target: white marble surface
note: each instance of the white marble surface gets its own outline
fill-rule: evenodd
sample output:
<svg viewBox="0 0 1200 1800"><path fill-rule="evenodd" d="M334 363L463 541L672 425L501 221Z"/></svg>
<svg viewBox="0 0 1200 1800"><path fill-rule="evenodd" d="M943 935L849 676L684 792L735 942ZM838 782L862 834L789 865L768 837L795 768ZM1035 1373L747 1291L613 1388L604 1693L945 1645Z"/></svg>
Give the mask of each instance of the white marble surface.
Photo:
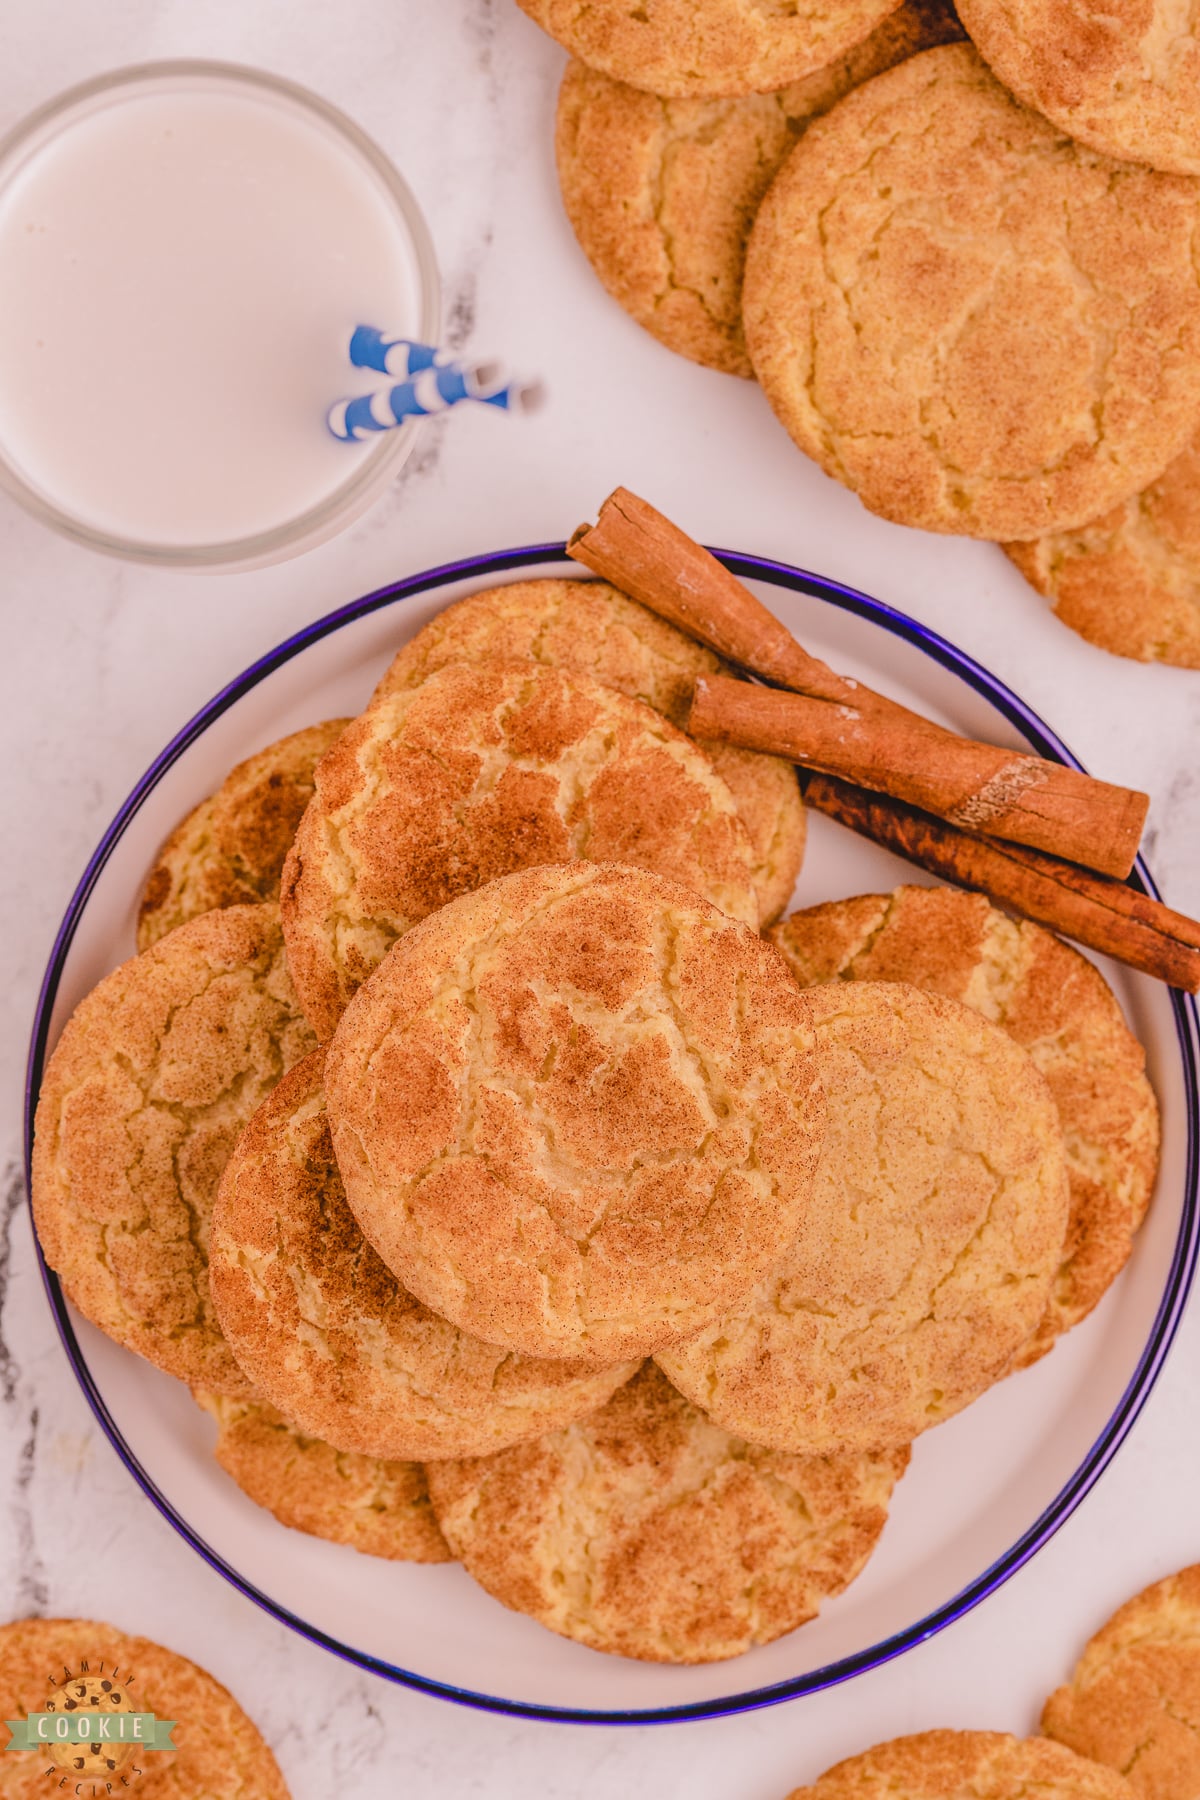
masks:
<svg viewBox="0 0 1200 1800"><path fill-rule="evenodd" d="M4 1189L0 1249L0 1619L35 1612L93 1615L164 1640L198 1659L233 1688L273 1741L297 1800L328 1796L618 1796L637 1788L671 1800L772 1800L843 1754L902 1731L952 1723L1027 1731L1089 1631L1136 1587L1200 1555L1200 1444L1194 1398L1200 1370L1200 1317L1194 1304L1162 1381L1114 1468L1049 1549L972 1616L900 1662L831 1693L736 1720L632 1730L584 1729L505 1721L407 1693L338 1663L261 1614L200 1563L141 1496L94 1425L57 1342L35 1273L19 1164L21 1085L29 1019L54 929L92 846L135 778L181 722L251 658L303 622L386 580L472 551L563 537L619 480L646 493L707 540L793 560L863 587L942 629L1016 687L1096 772L1151 791L1150 864L1172 903L1200 913L1200 676L1111 660L1066 632L990 546L920 537L877 521L793 452L755 388L675 360L625 319L592 280L558 208L550 146L560 55L506 0L254 0L42 1L5 8L0 28L0 131L63 85L122 62L189 53L250 60L311 85L347 110L394 155L428 213L443 271L451 338L545 375L553 403L528 422L479 414L430 429L401 483L348 535L290 565L238 577L192 578L121 567L59 541L0 501L6 651L0 659L4 850L0 865Z"/></svg>

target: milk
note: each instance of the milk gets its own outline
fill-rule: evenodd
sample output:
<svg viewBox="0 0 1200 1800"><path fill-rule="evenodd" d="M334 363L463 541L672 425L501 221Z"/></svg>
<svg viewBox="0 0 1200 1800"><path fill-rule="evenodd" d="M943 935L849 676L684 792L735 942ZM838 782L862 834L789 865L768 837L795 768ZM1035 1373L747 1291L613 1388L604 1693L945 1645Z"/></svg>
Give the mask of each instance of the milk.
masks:
<svg viewBox="0 0 1200 1800"><path fill-rule="evenodd" d="M277 529L325 502L386 447L339 444L323 426L329 404L365 385L346 357L349 334L363 320L415 338L423 328L421 274L412 236L383 177L353 142L290 95L210 71L127 85L78 110L31 148L6 181L0 170L0 453L41 497L87 527L114 537L168 547L227 544Z"/></svg>

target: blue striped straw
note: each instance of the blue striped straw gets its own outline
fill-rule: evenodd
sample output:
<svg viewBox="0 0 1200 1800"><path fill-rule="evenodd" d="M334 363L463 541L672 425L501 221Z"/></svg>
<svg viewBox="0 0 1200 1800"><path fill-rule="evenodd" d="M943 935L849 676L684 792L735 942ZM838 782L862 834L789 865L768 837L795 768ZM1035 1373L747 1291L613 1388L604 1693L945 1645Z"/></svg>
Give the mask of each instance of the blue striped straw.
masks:
<svg viewBox="0 0 1200 1800"><path fill-rule="evenodd" d="M377 328L360 324L352 334L349 347L349 358L352 366L389 374L401 381L429 368L448 365L456 360L451 352L403 338L389 339Z"/></svg>
<svg viewBox="0 0 1200 1800"><path fill-rule="evenodd" d="M530 411L542 399L540 384L514 382L505 378L500 364L460 361L449 352L404 339L388 339L374 327L358 326L350 341L350 362L355 366L404 377L390 388L336 402L326 417L332 435L349 443L396 427L407 419L440 413L468 399L509 411Z"/></svg>

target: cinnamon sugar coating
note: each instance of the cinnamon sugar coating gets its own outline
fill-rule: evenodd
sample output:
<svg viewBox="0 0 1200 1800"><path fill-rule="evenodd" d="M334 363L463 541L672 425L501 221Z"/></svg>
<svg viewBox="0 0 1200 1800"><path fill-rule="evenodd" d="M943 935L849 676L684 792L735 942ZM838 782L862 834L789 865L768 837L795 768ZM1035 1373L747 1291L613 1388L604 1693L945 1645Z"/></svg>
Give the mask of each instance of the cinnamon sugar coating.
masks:
<svg viewBox="0 0 1200 1800"><path fill-rule="evenodd" d="M1116 655L1193 669L1200 668L1200 438L1194 438L1152 485L1117 507L1075 529L1025 543L1007 543L1004 550L1033 587L1052 601L1057 618L1093 644Z"/></svg>
<svg viewBox="0 0 1200 1800"><path fill-rule="evenodd" d="M867 35L898 3L893 0L749 0L517 0L523 11L583 63L650 93L673 96L740 95L777 89L831 63Z"/></svg>
<svg viewBox="0 0 1200 1800"><path fill-rule="evenodd" d="M203 1669L180 1654L148 1640L92 1620L28 1618L0 1626L0 1708L6 1718L21 1718L45 1708L49 1673L78 1669L85 1660L93 1672L101 1663L120 1672L138 1709L178 1723L172 1737L175 1750L137 1752L142 1774L130 1777L129 1766L113 1779L113 1792L134 1791L147 1800L289 1800L289 1793L272 1752L255 1725L228 1690ZM44 1758L33 1754L6 1753L0 1775L0 1792L6 1800L38 1800L56 1785L47 1780ZM62 1785L67 1793L99 1784L64 1774Z"/></svg>
<svg viewBox="0 0 1200 1800"><path fill-rule="evenodd" d="M908 1463L907 1449L860 1457L813 1459L778 1454L732 1438L685 1401L651 1363L596 1414L566 1429L494 1457L440 1464L430 1472L431 1493L444 1534L469 1571L498 1601L593 1649L654 1661L693 1664L735 1656L801 1626L858 1575L884 1528L892 1488Z"/></svg>
<svg viewBox="0 0 1200 1800"><path fill-rule="evenodd" d="M744 290L745 330L754 368L776 412L799 446L873 510L900 523L970 536L1024 540L1074 528L1143 490L1185 448L1200 415L1200 247L1194 227L1199 189L1193 180L1112 161L1073 142L1002 89L970 44L928 50L856 89L807 130L771 187L751 233Z"/></svg>
<svg viewBox="0 0 1200 1800"><path fill-rule="evenodd" d="M901 886L893 892L834 901L794 914L770 933L803 987L834 981L903 981L970 1006L1004 1030L1029 1053L1050 1088L1062 1128L1070 1190L1070 1214L1063 1254L1045 1315L1015 1361L1019 1368L1037 1360L1058 1338L1088 1315L1125 1265L1154 1189L1160 1136L1157 1101L1146 1077L1144 1050L1127 1025L1115 996L1094 964L1052 933L1031 922L1011 920L981 895L944 887Z"/></svg>
<svg viewBox="0 0 1200 1800"><path fill-rule="evenodd" d="M681 729L686 729L696 675L730 671L720 657L605 581L544 579L518 582L476 593L444 609L399 651L376 690L376 697L421 685L434 672L451 662L526 659L590 678L649 705ZM726 783L750 840L760 926L777 918L792 896L804 853L805 815L794 765L783 760L710 740L696 740L720 778Z"/></svg>
<svg viewBox="0 0 1200 1800"><path fill-rule="evenodd" d="M1188 0L1086 0L1066 7L1051 0L960 0L963 23L982 56L1007 88L1078 141L1110 156L1178 174L1200 176L1200 5Z"/></svg>
<svg viewBox="0 0 1200 1800"><path fill-rule="evenodd" d="M317 1051L288 1074L252 1118L225 1169L213 1216L210 1276L214 1304L230 1345L257 1392L273 1403L292 1426L342 1452L391 1461L484 1454L567 1423L599 1406L636 1371L636 1361L605 1369L514 1354L468 1336L406 1293L364 1237L349 1208L333 1154L322 1084L324 1052Z"/></svg>
<svg viewBox="0 0 1200 1800"><path fill-rule="evenodd" d="M381 1459L342 1451L295 1428L273 1407L262 1401L226 1397L196 1389L192 1397L218 1424L215 1459L248 1497L287 1527L385 1559L429 1563L453 1560L433 1515L424 1468L419 1462Z"/></svg>
<svg viewBox="0 0 1200 1800"><path fill-rule="evenodd" d="M777 172L805 128L857 85L921 50L964 36L948 0L905 0L864 38L835 60L779 91L724 99L670 99L647 93L574 60L564 74L557 111L556 154L562 201L577 238L600 280L626 312L670 349L719 371L754 378L742 328L741 293L747 240L757 209Z"/></svg>
<svg viewBox="0 0 1200 1800"><path fill-rule="evenodd" d="M1069 1682L1049 1697L1042 1718L1042 1731L1079 1752L1124 1773L1133 1791L1145 1800L1190 1800L1200 1789L1200 1565L1194 1565L1151 1586L1122 1606L1089 1642Z"/></svg>
<svg viewBox="0 0 1200 1800"><path fill-rule="evenodd" d="M34 1219L44 1253L74 1305L109 1336L181 1379L237 1395L249 1387L219 1328L209 1289L208 1255L212 1205L222 1170L244 1126L286 1069L316 1046L288 975L277 907L267 904L217 909L187 923L105 977L75 1010L46 1067L36 1116L32 1193Z"/></svg>
<svg viewBox="0 0 1200 1800"><path fill-rule="evenodd" d="M393 689L374 700L317 766L315 796L306 810L284 869L281 903L289 963L306 1014L321 1038L330 1033L350 997L398 937L445 903L515 869L585 857L647 867L689 884L732 916L758 925L752 849L728 788L692 741L647 706L583 676L526 661L443 666L416 689Z"/></svg>
<svg viewBox="0 0 1200 1800"><path fill-rule="evenodd" d="M450 904L402 938L344 1014L327 1053L325 1084L333 1142L350 1205L367 1237L406 1288L465 1332L530 1355L575 1358L601 1366L680 1340L723 1313L779 1258L799 1226L810 1192L823 1115L808 1007L776 950L680 885L625 867L581 863L520 872Z"/></svg>
<svg viewBox="0 0 1200 1800"><path fill-rule="evenodd" d="M1041 1737L1022 1740L997 1732L934 1730L887 1742L832 1767L810 1786L796 1788L786 1800L1019 1800L1034 1792L1046 1800L1132 1800L1131 1788L1119 1775Z"/></svg>
<svg viewBox="0 0 1200 1800"><path fill-rule="evenodd" d="M278 900L281 870L304 809L312 797L314 766L350 721L335 719L291 734L236 765L218 789L182 819L160 849L145 884L138 913L137 948L144 951L175 927L213 908Z"/></svg>
<svg viewBox="0 0 1200 1800"><path fill-rule="evenodd" d="M903 1445L962 1409L1002 1376L1045 1312L1067 1225L1067 1187L1063 1146L1053 1099L1031 1059L1002 1031L959 1003L897 983L829 984L808 990L827 1105L827 1130L812 1197L792 1245L747 1298L693 1340L657 1355L671 1382L727 1430L796 1454L830 1454Z"/></svg>

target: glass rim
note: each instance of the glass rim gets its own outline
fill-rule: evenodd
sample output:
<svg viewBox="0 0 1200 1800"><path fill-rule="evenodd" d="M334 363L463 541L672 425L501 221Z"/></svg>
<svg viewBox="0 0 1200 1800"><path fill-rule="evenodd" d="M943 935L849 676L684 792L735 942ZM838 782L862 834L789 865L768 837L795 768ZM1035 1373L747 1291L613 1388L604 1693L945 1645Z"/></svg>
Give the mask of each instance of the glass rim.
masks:
<svg viewBox="0 0 1200 1800"><path fill-rule="evenodd" d="M190 78L237 83L293 105L339 137L378 179L411 244L418 277L421 340L436 345L442 324L440 280L430 231L410 186L375 140L337 107L303 85L254 66L206 58L175 58L123 65L65 89L24 116L0 138L0 195L27 155L38 151L71 125L71 116L92 101L157 82ZM346 480L311 507L264 530L233 539L195 544L167 544L108 531L76 517L29 482L0 445L0 487L28 512L70 540L122 560L164 567L221 570L245 569L282 560L320 542L354 520L376 499L410 453L422 421L416 417L384 435Z"/></svg>

